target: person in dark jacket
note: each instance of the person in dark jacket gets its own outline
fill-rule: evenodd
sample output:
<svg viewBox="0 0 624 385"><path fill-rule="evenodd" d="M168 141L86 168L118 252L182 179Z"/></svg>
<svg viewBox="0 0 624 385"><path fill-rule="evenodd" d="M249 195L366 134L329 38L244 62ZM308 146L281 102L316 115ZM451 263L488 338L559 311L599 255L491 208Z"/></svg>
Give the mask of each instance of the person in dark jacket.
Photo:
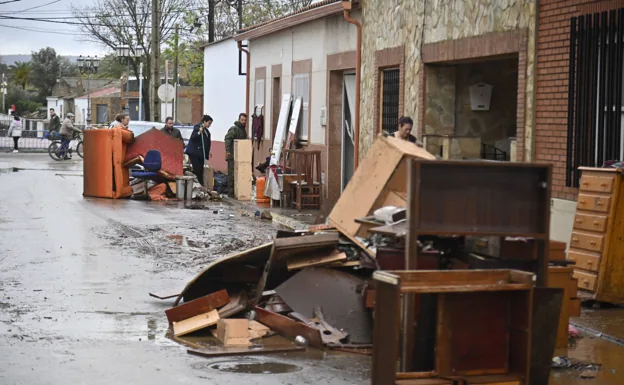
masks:
<svg viewBox="0 0 624 385"><path fill-rule="evenodd" d="M411 134L413 126L413 120L409 117L403 117L399 118L399 125L398 130L391 135L392 136L401 139L406 140L413 143L417 143L417 138Z"/></svg>
<svg viewBox="0 0 624 385"><path fill-rule="evenodd" d="M202 186L203 186L203 175L205 160L210 159L211 139L211 132L208 130L214 120L208 115L204 115L200 123L195 125L186 148L186 153L189 157L192 165L193 171Z"/></svg>
<svg viewBox="0 0 624 385"><path fill-rule="evenodd" d="M247 139L246 124L247 120L247 116L245 113L241 113L238 120L234 124L228 131L224 140L225 144L226 158L228 165L228 194L230 197L234 197L234 140Z"/></svg>
<svg viewBox="0 0 624 385"><path fill-rule="evenodd" d="M169 117L167 117L165 121L165 127L162 128L161 131L172 137L179 139L183 141L184 140L181 133L179 129L175 128L174 125L173 118Z"/></svg>

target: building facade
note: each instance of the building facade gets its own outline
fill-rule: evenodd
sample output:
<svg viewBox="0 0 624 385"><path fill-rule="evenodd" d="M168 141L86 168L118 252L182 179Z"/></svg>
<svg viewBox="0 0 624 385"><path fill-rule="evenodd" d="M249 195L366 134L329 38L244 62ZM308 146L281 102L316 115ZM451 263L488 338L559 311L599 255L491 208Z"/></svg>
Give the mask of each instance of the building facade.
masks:
<svg viewBox="0 0 624 385"><path fill-rule="evenodd" d="M246 42L250 53L249 92L249 114L263 115L264 125L263 141L254 145L254 159L258 162L270 156L278 120L283 94L290 94L303 100L297 133L298 146L306 150L321 150L321 161L323 189L323 210L328 212L337 200L353 171L353 122L357 36L356 27L345 20L341 1L326 0L312 5L295 13L273 21L249 28L233 38L238 41ZM350 12L355 19L360 19L360 10Z"/></svg>
<svg viewBox="0 0 624 385"><path fill-rule="evenodd" d="M568 242L573 225L579 182L578 166L601 167L605 162L624 159L622 116L624 100L622 96L624 63L621 58L622 46L618 49L618 39L613 40L612 35L621 33L624 29L621 21L624 16L624 1L616 0L570 0L566 1L542 0L539 7L537 50L536 116L535 161L553 163L553 194L551 235L556 239Z"/></svg>
<svg viewBox="0 0 624 385"><path fill-rule="evenodd" d="M536 2L528 0L449 0L416 2L408 0L389 1L361 0L363 29L362 56L360 158L364 156L377 135L383 131L391 132L396 130L399 116L411 116L414 121L414 133L425 139L427 149L433 153L442 153L443 137L452 137L450 153L456 158L484 158L490 151L494 159L531 160L532 154L535 57ZM479 87L490 89L490 98L483 103L475 96Z"/></svg>

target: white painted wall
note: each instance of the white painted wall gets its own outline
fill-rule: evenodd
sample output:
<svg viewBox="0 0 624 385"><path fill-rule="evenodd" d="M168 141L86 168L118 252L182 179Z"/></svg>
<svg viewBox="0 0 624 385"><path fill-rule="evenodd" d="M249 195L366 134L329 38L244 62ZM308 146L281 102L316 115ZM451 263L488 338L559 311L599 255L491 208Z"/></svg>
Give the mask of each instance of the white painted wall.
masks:
<svg viewBox="0 0 624 385"><path fill-rule="evenodd" d="M321 125L320 118L321 108L326 107L328 78L327 65L327 55L356 50L356 27L344 21L344 15L340 14L313 21L255 39L249 42L251 56L250 85L250 111L253 111L255 90L255 68L266 67L265 98L265 122L271 122L272 81L271 66L277 64L282 64L281 93L290 93L292 89L292 61L312 59L311 93L310 104L310 144L326 144L326 129ZM356 19L361 20L360 13L356 11L351 15ZM270 133L269 127L265 127L265 133Z"/></svg>
<svg viewBox="0 0 624 385"><path fill-rule="evenodd" d="M245 112L245 105L246 91L245 76L238 76L238 51L237 44L232 38L204 47L204 113L210 115L214 120L210 130L213 141L223 141L228 130L238 118L239 113ZM242 66L244 72L246 64L244 56Z"/></svg>
<svg viewBox="0 0 624 385"><path fill-rule="evenodd" d="M73 113L75 114L75 124L79 124L82 125L86 124L86 120L88 107L89 103L87 98L75 98L74 101L74 109ZM92 119L94 113L92 110ZM64 111L65 113L70 111Z"/></svg>

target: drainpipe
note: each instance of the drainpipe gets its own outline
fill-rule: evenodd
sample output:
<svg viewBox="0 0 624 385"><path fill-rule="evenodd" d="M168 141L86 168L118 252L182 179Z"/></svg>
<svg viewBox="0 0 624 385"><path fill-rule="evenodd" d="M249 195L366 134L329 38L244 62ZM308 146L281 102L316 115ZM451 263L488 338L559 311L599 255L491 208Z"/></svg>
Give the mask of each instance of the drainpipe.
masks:
<svg viewBox="0 0 624 385"><path fill-rule="evenodd" d="M361 63L361 51L362 31L362 27L361 23L351 17L350 12L353 5L351 0L343 0L342 4L344 11L344 19L348 22L355 25L357 29L356 54L356 63L355 74L356 78L355 103L354 137L354 172L357 167L359 159L359 145L360 123L360 95Z"/></svg>
<svg viewBox="0 0 624 385"><path fill-rule="evenodd" d="M242 41L238 41L237 44L240 51L245 53L246 55L246 98L245 111L248 117L248 122L246 128L247 135L249 135L249 128L250 124L249 119L250 119L249 110L250 84L249 80L250 66L250 54L249 50L242 48Z"/></svg>

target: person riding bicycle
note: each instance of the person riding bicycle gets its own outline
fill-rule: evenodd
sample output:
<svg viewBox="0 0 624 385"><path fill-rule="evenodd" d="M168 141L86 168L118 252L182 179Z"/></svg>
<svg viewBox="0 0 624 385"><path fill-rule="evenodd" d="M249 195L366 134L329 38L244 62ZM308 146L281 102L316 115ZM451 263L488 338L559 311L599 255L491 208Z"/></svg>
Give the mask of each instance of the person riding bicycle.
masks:
<svg viewBox="0 0 624 385"><path fill-rule="evenodd" d="M80 133L83 131L73 126L74 114L70 112L66 114L66 117L61 126L60 133L62 138L61 141L61 145L60 154L63 159L69 159L72 157L68 152L69 145L74 136L74 132Z"/></svg>

